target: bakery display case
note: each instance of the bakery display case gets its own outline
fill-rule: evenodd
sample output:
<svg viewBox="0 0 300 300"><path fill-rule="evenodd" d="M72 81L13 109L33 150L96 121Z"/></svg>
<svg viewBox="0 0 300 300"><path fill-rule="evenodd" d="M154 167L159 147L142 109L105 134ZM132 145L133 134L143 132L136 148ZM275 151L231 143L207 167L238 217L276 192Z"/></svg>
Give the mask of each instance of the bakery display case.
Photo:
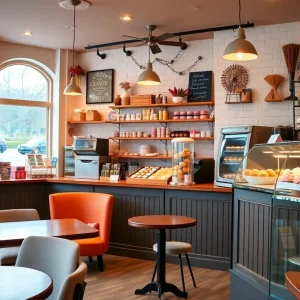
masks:
<svg viewBox="0 0 300 300"><path fill-rule="evenodd" d="M269 287L268 292L272 299L279 299L290 300L294 299L288 290L285 285L285 274L289 271L300 271L300 142L283 142L285 143L255 145L244 158L239 167L235 177L234 192L237 198L236 200L239 206L235 209L239 212L239 220L240 224L248 223L247 228L250 236L246 239L248 244L240 244L239 253L239 260L241 260L241 255L247 253L252 253L251 258L255 262L261 261L261 265L266 265L266 272L261 276L268 280ZM250 270L259 273L261 266L246 265ZM251 199L249 192L240 196L242 190L254 191L255 195ZM244 225L241 224L237 232L239 232ZM238 233L239 240L244 238ZM244 210L242 216L240 210ZM266 264L263 259L267 260ZM270 198L270 202L266 201ZM265 250L267 254L263 254Z"/></svg>

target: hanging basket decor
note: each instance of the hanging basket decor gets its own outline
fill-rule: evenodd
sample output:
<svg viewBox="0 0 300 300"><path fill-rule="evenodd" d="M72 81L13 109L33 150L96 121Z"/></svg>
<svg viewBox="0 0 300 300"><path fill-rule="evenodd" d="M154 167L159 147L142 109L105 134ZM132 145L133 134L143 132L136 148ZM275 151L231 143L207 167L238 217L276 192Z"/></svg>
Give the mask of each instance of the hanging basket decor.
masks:
<svg viewBox="0 0 300 300"><path fill-rule="evenodd" d="M265 99L266 102L274 102L283 101L283 99L279 94L277 90L279 86L284 80L285 78L282 76L278 74L273 74L271 75L267 75L264 79L271 87L271 89Z"/></svg>

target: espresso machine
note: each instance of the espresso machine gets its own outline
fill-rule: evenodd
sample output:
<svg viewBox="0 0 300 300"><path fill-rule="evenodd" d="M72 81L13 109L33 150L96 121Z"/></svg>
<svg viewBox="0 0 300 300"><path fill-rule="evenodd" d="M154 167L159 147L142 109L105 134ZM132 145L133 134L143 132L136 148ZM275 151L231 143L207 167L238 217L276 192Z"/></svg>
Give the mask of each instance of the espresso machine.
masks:
<svg viewBox="0 0 300 300"><path fill-rule="evenodd" d="M90 179L94 179L98 180L100 175L100 168L103 163L110 162L109 149L109 140L93 137L74 136L73 150L75 153L75 178Z"/></svg>

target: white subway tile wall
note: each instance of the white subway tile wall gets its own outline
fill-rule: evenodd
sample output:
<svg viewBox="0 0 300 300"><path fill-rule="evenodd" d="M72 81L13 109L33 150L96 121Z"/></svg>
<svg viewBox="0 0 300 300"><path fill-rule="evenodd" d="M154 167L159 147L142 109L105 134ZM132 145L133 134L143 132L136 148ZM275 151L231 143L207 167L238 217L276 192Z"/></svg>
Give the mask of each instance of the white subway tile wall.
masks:
<svg viewBox="0 0 300 300"><path fill-rule="evenodd" d="M212 156L213 150L216 156L220 135L220 129L224 127L250 125L265 125L269 126L280 125L287 125L292 123L292 103L288 102L276 103L268 103L263 100L270 90L270 86L264 81L264 76L276 73L288 78L288 74L282 50L283 45L289 43L300 43L300 22L286 24L263 26L246 29L246 38L255 45L259 55L258 60L242 63L249 71L249 82L248 87L253 90L252 104L225 105L226 92L221 85L221 75L225 68L235 62L227 62L222 59L223 52L228 43L234 39L235 32L231 31L216 32L213 39L201 40L188 42L188 49L182 52L178 60L171 66L176 70L181 71L189 67L200 54L204 58L190 71L201 71L212 70L214 74L214 88L215 114L216 118L214 131L215 141L214 145L208 141L195 141L195 150L197 155ZM187 88L188 84L188 73L180 76L157 62L153 63L154 70L160 75L162 85L151 87L139 86L135 84L138 76L141 71L139 67L135 65L131 58L126 56L121 49L102 51L108 55L105 60L100 59L94 51L80 54L78 62L85 70L115 69L115 94L121 94L122 91L119 86L120 81L128 81L132 83L131 94L152 94L160 93L168 96L168 100L171 101L171 96L168 92L168 88L177 87ZM86 125L72 125L77 135L87 135L91 134L98 137L107 137L112 135L117 128L110 124ZM155 146L158 151L163 147L163 143L156 141L122 141L121 148L129 152L138 152L139 146L146 143ZM77 104L78 108L99 110L105 119L110 110L106 104L98 105L85 105L85 82L82 82L83 95ZM204 130L209 130L207 123L189 123L185 124L175 123L168 126L173 130L187 130L191 129ZM150 134L152 127L159 127L159 124L146 124L130 125L125 124L120 131L135 131L142 130ZM140 64L145 65L147 61L147 47L132 48L128 47ZM178 53L178 48L162 46L162 53L155 56L170 61ZM285 98L288 94L288 80L285 80L279 89L279 93ZM112 148L117 148L117 143L110 141ZM171 112L180 110L184 108L170 108ZM142 110L138 109L132 112L139 112ZM168 142L169 148L172 143Z"/></svg>

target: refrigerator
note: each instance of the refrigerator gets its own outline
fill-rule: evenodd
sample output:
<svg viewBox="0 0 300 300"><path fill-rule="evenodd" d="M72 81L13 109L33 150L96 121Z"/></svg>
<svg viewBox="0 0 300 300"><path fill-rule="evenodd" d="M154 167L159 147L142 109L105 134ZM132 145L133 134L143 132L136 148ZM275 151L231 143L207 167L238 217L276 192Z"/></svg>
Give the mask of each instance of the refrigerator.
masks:
<svg viewBox="0 0 300 300"><path fill-rule="evenodd" d="M64 149L64 177L74 177L75 175L75 154L72 146L65 146Z"/></svg>
<svg viewBox="0 0 300 300"><path fill-rule="evenodd" d="M217 157L216 162L216 176L215 185L220 186L227 187L231 187L234 181L235 176L239 167L243 161L244 156L248 153L249 149L253 147L256 144L267 143L270 137L273 133L273 127L259 126L243 126L239 127L222 128L221 133Z"/></svg>

